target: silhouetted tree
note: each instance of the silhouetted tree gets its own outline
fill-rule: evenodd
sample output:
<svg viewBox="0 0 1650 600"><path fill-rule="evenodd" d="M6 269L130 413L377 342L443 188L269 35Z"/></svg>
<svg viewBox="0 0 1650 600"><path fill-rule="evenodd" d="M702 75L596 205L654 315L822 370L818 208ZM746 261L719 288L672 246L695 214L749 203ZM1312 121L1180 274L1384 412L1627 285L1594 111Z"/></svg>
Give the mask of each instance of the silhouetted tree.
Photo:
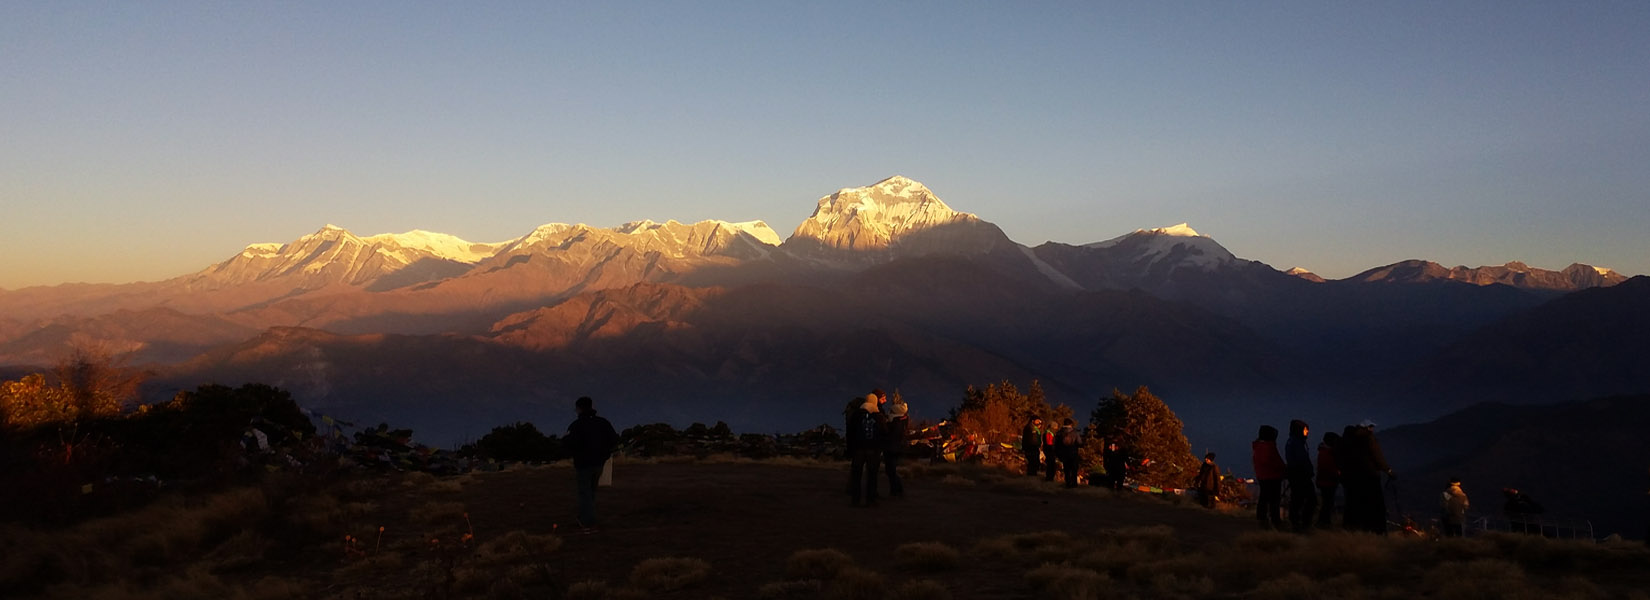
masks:
<svg viewBox="0 0 1650 600"><path fill-rule="evenodd" d="M1189 442L1184 435L1182 422L1164 402L1151 393L1147 387L1141 386L1134 393L1126 395L1114 389L1110 397L1101 399L1091 415L1090 424L1094 435L1105 444L1116 442L1134 458L1132 476L1138 483L1160 487L1184 487L1191 475L1196 473L1200 461L1192 454Z"/></svg>
<svg viewBox="0 0 1650 600"><path fill-rule="evenodd" d="M561 458L561 448L556 438L542 433L531 422L518 422L513 424L496 427L467 449L474 455L498 460L544 462L552 461Z"/></svg>

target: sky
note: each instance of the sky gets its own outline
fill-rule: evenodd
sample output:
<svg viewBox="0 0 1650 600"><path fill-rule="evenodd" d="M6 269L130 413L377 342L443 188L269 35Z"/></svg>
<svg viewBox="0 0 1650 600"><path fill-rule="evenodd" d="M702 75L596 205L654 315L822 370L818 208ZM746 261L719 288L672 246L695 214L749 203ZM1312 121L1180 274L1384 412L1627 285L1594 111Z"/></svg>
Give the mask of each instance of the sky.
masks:
<svg viewBox="0 0 1650 600"><path fill-rule="evenodd" d="M1650 11L1648 2L870 2L367 2L8 2L0 3L0 289L78 282L153 281L196 272L256 242L286 242L334 223L361 235L428 229L479 242L504 241L552 221L612 227L632 220L763 220L786 237L826 194L900 174L922 182L954 209L980 215L1023 244L1092 242L1184 221L1241 257L1338 278L1413 257L1467 267L1517 261L1552 270L1578 262L1650 274Z"/></svg>

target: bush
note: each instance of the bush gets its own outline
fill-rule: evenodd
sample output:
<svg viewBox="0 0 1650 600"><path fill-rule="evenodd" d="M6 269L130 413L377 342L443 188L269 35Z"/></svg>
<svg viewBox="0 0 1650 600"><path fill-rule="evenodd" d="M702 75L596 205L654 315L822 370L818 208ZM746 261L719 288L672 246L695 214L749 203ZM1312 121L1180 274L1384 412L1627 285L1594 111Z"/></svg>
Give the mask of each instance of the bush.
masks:
<svg viewBox="0 0 1650 600"><path fill-rule="evenodd" d="M881 574L857 567L849 567L838 573L836 577L827 583L824 590L824 597L830 600L880 600L886 597L888 592L884 578Z"/></svg>
<svg viewBox="0 0 1650 600"><path fill-rule="evenodd" d="M952 595L949 589L944 585L932 580L913 580L900 585L895 591L893 595L897 600L951 600Z"/></svg>
<svg viewBox="0 0 1650 600"><path fill-rule="evenodd" d="M560 442L554 437L543 434L531 422L518 422L513 424L497 427L474 443L461 449L462 454L504 461L537 462L549 462L563 458Z"/></svg>
<svg viewBox="0 0 1650 600"><path fill-rule="evenodd" d="M955 549L945 544L937 542L918 542L905 544L896 548L896 561L901 567L924 571L940 571L956 569L960 565L961 559L960 553Z"/></svg>
<svg viewBox="0 0 1650 600"><path fill-rule="evenodd" d="M656 592L678 590L702 583L710 577L711 567L708 562L697 558L676 558L657 558L644 560L634 568L630 576L631 583L640 589Z"/></svg>
<svg viewBox="0 0 1650 600"><path fill-rule="evenodd" d="M1087 569L1075 567L1067 564L1045 564L1025 574L1025 578L1039 593L1037 597L1052 600L1085 600L1105 597L1112 589L1106 576Z"/></svg>
<svg viewBox="0 0 1650 600"><path fill-rule="evenodd" d="M793 580L831 580L844 570L854 565L854 560L846 554L836 549L797 550L786 561L786 578Z"/></svg>

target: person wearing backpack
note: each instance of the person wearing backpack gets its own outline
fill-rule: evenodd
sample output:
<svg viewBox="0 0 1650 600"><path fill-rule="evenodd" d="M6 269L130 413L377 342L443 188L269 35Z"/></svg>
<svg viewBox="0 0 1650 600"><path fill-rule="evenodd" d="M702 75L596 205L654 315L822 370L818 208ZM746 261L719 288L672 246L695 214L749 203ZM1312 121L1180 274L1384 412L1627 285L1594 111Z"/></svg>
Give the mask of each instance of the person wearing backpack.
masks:
<svg viewBox="0 0 1650 600"><path fill-rule="evenodd" d="M880 410L887 414L885 433L885 445L883 451L883 463L887 476L889 487L889 497L898 499L904 496L902 481L898 473L898 465L905 449L908 427L908 405L902 401L885 403Z"/></svg>
<svg viewBox="0 0 1650 600"><path fill-rule="evenodd" d="M1044 433L1043 428L1043 420L1039 417L1034 417L1022 430L1021 449L1026 461L1026 475L1033 476L1038 474L1040 464L1042 460L1040 456L1043 446Z"/></svg>
<svg viewBox="0 0 1650 600"><path fill-rule="evenodd" d="M1451 477L1440 498L1440 523L1442 535L1446 537L1462 537L1464 533L1465 516L1470 504L1469 499L1461 487L1461 481L1459 477Z"/></svg>
<svg viewBox="0 0 1650 600"><path fill-rule="evenodd" d="M1216 452L1207 452L1199 471L1193 481L1193 488L1198 491L1200 502L1204 507L1214 509L1218 500L1220 482L1220 476L1219 467L1215 464Z"/></svg>
<svg viewBox="0 0 1650 600"><path fill-rule="evenodd" d="M846 443L850 464L849 492L853 506L876 506L878 502L877 482L883 447L885 443L885 416L879 410L875 396L868 398L855 398L859 405L848 410L846 428L847 436Z"/></svg>
<svg viewBox="0 0 1650 600"><path fill-rule="evenodd" d="M595 509L595 495L597 486L606 462L610 459L617 447L619 436L609 421L597 415L591 397L579 397L575 403L577 419L569 425L561 440L567 453L572 456L576 480L577 500L577 525L586 532L592 531L596 524Z"/></svg>
<svg viewBox="0 0 1650 600"><path fill-rule="evenodd" d="M1073 419L1067 417L1056 435L1054 450L1062 465L1064 473L1064 487L1069 488L1077 488L1077 478L1080 460L1080 450L1082 443L1081 433L1076 430Z"/></svg>

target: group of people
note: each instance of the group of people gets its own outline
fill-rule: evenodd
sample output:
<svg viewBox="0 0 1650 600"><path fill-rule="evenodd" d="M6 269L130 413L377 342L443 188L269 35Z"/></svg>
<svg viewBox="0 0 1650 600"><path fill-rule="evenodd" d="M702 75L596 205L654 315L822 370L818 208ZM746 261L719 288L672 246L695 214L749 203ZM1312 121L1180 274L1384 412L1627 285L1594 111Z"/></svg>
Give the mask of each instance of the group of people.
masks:
<svg viewBox="0 0 1650 600"><path fill-rule="evenodd" d="M1252 462L1259 491L1256 503L1257 518L1263 528L1304 532L1314 528L1331 528L1337 488L1345 488L1345 502L1342 526L1348 530L1384 534L1386 530L1386 507L1381 476L1385 474L1389 481L1397 479L1395 473L1387 463L1374 433L1375 424L1368 421L1358 425L1349 425L1339 434L1327 432L1317 447L1316 466L1308 449L1309 425L1298 419L1291 421L1284 452L1280 454L1277 447L1278 429L1263 424L1252 446ZM1281 516L1282 491L1286 482L1290 491L1289 523L1285 524Z"/></svg>
<svg viewBox="0 0 1650 600"><path fill-rule="evenodd" d="M1063 474L1065 488L1077 487L1084 437L1072 418L1065 418L1059 427L1045 427L1041 417L1034 417L1023 427L1020 447L1025 460L1025 471L1028 476L1035 476L1042 472L1046 481L1052 482L1058 474ZM1128 452L1114 441L1105 445L1102 451L1101 462L1104 474L1089 473L1089 484L1119 490L1123 489L1125 475L1128 468Z"/></svg>
<svg viewBox="0 0 1650 600"><path fill-rule="evenodd" d="M904 491L898 468L905 447L909 424L908 405L901 401L891 401L879 387L866 396L856 398L845 408L846 426L846 448L850 462L850 477L847 489L853 506L876 506L879 501L879 469L885 472L888 480L888 495L892 498L903 498Z"/></svg>

